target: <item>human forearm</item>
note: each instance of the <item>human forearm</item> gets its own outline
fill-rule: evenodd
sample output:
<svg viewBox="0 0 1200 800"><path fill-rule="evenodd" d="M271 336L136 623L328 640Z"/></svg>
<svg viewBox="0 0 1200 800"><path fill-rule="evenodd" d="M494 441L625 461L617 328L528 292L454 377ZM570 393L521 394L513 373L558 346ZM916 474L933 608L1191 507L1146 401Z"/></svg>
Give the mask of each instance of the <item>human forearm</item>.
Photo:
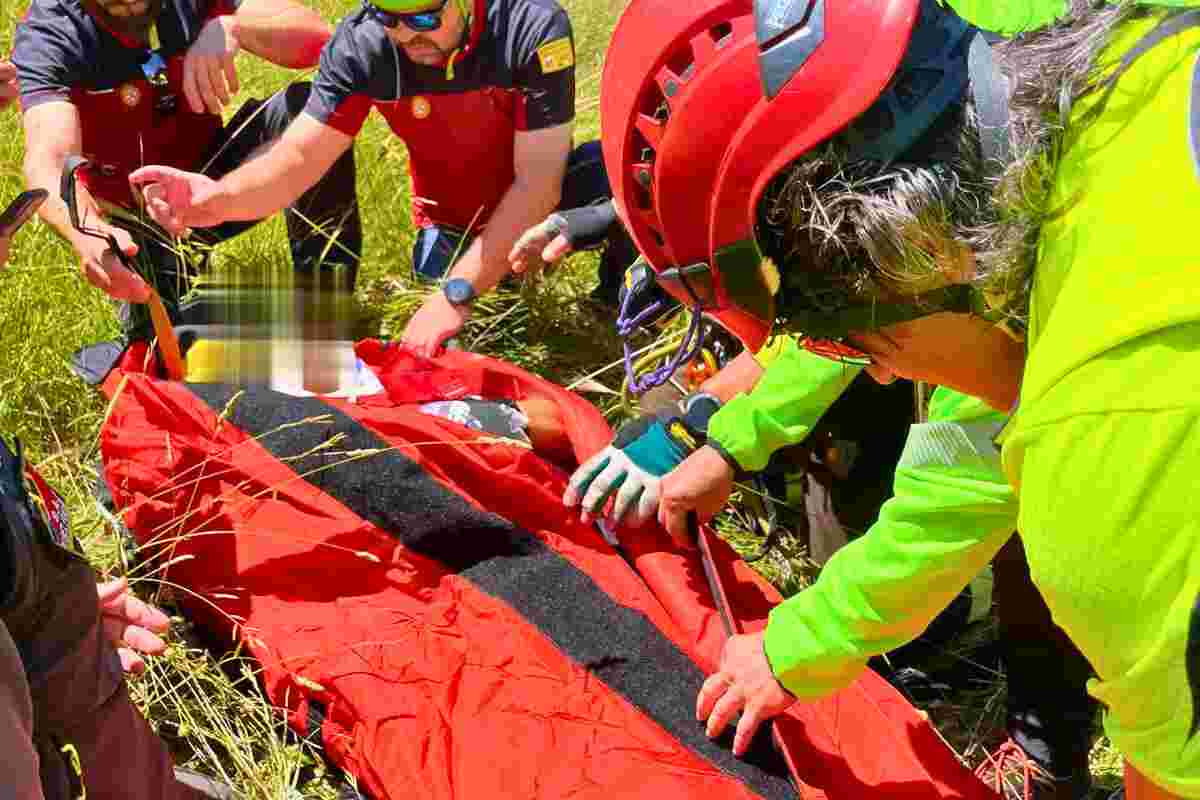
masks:
<svg viewBox="0 0 1200 800"><path fill-rule="evenodd" d="M81 235L71 224L68 209L60 194L61 173L67 158L75 154L47 149L27 150L24 166L26 184L29 189L44 188L50 193L37 212L41 219L77 249ZM78 186L76 197L80 217L93 226L104 227L100 208L84 187Z"/></svg>
<svg viewBox="0 0 1200 800"><path fill-rule="evenodd" d="M702 384L701 391L713 395L724 404L740 393L750 392L763 375L764 369L757 361L751 351L745 350L722 369Z"/></svg>
<svg viewBox="0 0 1200 800"><path fill-rule="evenodd" d="M216 182L210 193L200 196L197 207L201 215L225 220L251 221L264 218L290 205L319 180L352 143L352 139L302 114L269 149Z"/></svg>
<svg viewBox="0 0 1200 800"><path fill-rule="evenodd" d="M509 254L518 237L528 228L545 218L558 205L562 177L552 175L515 180L501 200L483 232L449 273L452 277L463 278L469 281L479 295L493 289L509 271Z"/></svg>
<svg viewBox="0 0 1200 800"><path fill-rule="evenodd" d="M78 249L79 233L71 226L67 207L60 195L61 175L67 159L82 152L81 129L77 110L72 104L64 102L52 102L36 105L24 113L22 121L25 133L25 153L23 169L28 189L46 189L49 195L37 212L43 220ZM85 189L79 187L77 198L80 216L94 225L101 221L100 209Z"/></svg>
<svg viewBox="0 0 1200 800"><path fill-rule="evenodd" d="M894 497L884 505L878 522L864 535L835 554L816 583L772 611L766 637L766 652L776 675L789 690L801 697L821 696L850 683L869 657L889 650L918 636L1008 539L1016 525L1017 503L1000 470L994 446L980 433L997 425L916 426L897 472Z"/></svg>
<svg viewBox="0 0 1200 800"><path fill-rule="evenodd" d="M772 454L780 448L804 441L821 417L856 377L860 369L818 357L793 345L773 363L750 392L733 397L710 421L709 442L745 470L754 471L763 469Z"/></svg>
<svg viewBox="0 0 1200 800"><path fill-rule="evenodd" d="M303 68L316 66L322 48L332 35L332 30L326 21L310 8L288 0L245 0L232 17L234 24L234 34L241 47L277 65L290 68Z"/></svg>

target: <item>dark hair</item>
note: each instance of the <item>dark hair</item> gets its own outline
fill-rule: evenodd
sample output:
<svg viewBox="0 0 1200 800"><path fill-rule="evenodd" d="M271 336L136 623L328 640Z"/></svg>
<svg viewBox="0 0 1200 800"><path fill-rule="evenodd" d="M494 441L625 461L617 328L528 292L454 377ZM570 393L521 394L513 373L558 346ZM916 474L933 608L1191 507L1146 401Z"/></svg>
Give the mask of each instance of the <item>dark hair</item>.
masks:
<svg viewBox="0 0 1200 800"><path fill-rule="evenodd" d="M995 44L993 53L1011 88L1009 141L1011 161L1002 165L987 162L981 155L977 121L970 98L951 108L904 155L891 164L847 159L848 145L839 135L799 158L772 181L759 204L756 234L761 250L778 266L782 285L777 299L781 321L786 325L789 309L811 308L826 298L832 303L911 302L914 297L945 283L945 263L963 258L968 250L974 257L974 283L990 310L1020 327L1027 321L1029 292L1041 224L1053 213L1049 201L1064 121L1074 100L1097 86L1092 65L1116 24L1142 12L1126 4L1093 8L1089 0L1072 0L1071 14L1060 25Z"/></svg>

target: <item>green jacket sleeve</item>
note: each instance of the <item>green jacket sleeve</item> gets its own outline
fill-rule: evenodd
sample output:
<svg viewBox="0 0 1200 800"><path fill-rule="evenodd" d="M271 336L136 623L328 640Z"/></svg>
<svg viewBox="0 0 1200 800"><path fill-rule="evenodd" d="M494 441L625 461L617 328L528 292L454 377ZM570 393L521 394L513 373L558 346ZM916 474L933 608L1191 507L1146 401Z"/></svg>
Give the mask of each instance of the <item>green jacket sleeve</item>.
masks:
<svg viewBox="0 0 1200 800"><path fill-rule="evenodd" d="M835 554L814 584L771 611L765 639L766 654L779 681L798 698L826 695L851 683L870 656L886 652L918 636L931 621L991 559L1016 528L1017 501L1001 470L993 438L1004 418L973 399L939 388L931 401L929 423L913 426L895 476L894 497L884 505L878 521L864 535Z"/></svg>
<svg viewBox="0 0 1200 800"><path fill-rule="evenodd" d="M947 0L947 4L959 15L976 27L1010 36L1046 27L1065 17L1070 11L1070 3L1066 0L1006 0L999 2L995 0ZM1200 6L1200 0L1134 0L1140 5L1185 8ZM1114 5L1117 0L1110 0Z"/></svg>
<svg viewBox="0 0 1200 800"><path fill-rule="evenodd" d="M737 395L720 409L709 422L708 440L746 471L763 470L772 454L783 447L803 442L821 417L849 385L862 369L811 354L791 341L772 362L759 382L750 393Z"/></svg>

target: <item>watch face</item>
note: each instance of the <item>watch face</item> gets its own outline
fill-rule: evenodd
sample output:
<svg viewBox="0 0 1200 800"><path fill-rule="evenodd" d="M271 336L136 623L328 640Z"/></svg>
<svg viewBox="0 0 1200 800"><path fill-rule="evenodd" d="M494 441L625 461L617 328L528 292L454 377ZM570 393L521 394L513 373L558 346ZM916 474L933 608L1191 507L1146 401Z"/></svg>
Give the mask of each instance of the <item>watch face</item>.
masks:
<svg viewBox="0 0 1200 800"><path fill-rule="evenodd" d="M455 278L446 282L444 289L444 293L451 304L456 305L462 305L471 302L475 297L475 291L468 280L461 278Z"/></svg>

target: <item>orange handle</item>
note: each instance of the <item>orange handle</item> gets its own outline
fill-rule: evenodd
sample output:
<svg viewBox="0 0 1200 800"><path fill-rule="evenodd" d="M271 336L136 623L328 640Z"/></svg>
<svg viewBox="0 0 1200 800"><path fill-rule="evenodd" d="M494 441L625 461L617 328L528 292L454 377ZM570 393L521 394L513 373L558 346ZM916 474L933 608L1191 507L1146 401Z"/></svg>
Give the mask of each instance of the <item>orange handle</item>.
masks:
<svg viewBox="0 0 1200 800"><path fill-rule="evenodd" d="M159 350L162 356L169 380L182 381L186 374L185 365L175 331L160 297L155 289L151 288L148 302L151 318L157 339Z"/></svg>

